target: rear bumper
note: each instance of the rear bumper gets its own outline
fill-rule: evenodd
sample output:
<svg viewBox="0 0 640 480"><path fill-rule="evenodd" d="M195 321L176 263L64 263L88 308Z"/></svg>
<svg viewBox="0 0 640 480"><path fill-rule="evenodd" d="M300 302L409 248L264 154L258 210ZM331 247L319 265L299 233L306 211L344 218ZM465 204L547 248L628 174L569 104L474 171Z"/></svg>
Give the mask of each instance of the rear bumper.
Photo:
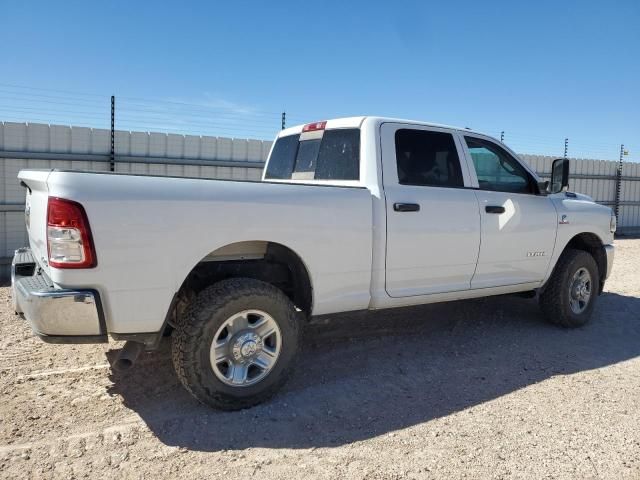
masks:
<svg viewBox="0 0 640 480"><path fill-rule="evenodd" d="M604 245L604 247L606 255L606 261L607 263L605 279L609 277L612 270L615 253L615 250L614 245Z"/></svg>
<svg viewBox="0 0 640 480"><path fill-rule="evenodd" d="M15 252L11 270L13 302L16 313L22 314L30 324L34 333L47 343L104 343L108 341L104 316L98 292L90 289L62 289L55 287L49 278L37 266L29 248L22 248Z"/></svg>

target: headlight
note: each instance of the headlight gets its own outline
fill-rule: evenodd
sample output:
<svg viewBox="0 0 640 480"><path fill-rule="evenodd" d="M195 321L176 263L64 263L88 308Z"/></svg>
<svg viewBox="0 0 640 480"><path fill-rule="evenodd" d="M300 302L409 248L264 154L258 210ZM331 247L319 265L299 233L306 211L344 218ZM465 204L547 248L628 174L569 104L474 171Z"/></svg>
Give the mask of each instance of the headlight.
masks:
<svg viewBox="0 0 640 480"><path fill-rule="evenodd" d="M610 229L611 233L615 233L616 232L617 224L617 219L614 213L612 212L610 219Z"/></svg>

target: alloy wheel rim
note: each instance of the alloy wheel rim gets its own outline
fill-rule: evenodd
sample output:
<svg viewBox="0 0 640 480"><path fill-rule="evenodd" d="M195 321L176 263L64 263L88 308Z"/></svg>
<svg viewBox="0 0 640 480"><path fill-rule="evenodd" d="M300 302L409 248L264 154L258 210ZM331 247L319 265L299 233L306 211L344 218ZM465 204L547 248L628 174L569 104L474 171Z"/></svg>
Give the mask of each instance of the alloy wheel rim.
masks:
<svg viewBox="0 0 640 480"><path fill-rule="evenodd" d="M585 311L589 304L592 292L592 280L589 272L586 268L581 267L573 275L569 284L569 302L572 313L579 314Z"/></svg>
<svg viewBox="0 0 640 480"><path fill-rule="evenodd" d="M280 355L282 338L280 329L274 318L264 311L252 309L238 312L227 319L219 328L213 338L210 350L210 362L215 375L225 384L235 387L243 387L255 384L265 378L274 367Z"/></svg>

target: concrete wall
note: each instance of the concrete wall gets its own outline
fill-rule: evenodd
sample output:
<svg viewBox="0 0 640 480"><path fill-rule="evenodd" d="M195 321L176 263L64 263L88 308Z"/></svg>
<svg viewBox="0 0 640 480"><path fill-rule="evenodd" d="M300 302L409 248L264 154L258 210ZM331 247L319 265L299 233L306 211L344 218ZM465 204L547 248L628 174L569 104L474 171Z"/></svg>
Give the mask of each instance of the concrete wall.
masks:
<svg viewBox="0 0 640 480"><path fill-rule="evenodd" d="M7 278L9 269L6 263L15 249L27 244L23 212L24 190L17 182L18 171L25 168L55 168L108 171L110 166L106 160L110 150L110 130L55 125L0 122L0 153L6 158L0 158L0 279ZM261 175L260 162L266 160L272 142L256 140L140 132L115 131L115 155L126 160L116 162L116 172L129 173L226 179L259 180ZM617 162L585 159L572 159L571 189L589 195L599 202L611 206L615 199L615 181ZM624 167L621 194L619 225L621 231L640 230L640 164L626 163ZM548 177L554 157L527 155L520 156L540 174ZM11 158L7 152L14 152L21 158Z"/></svg>

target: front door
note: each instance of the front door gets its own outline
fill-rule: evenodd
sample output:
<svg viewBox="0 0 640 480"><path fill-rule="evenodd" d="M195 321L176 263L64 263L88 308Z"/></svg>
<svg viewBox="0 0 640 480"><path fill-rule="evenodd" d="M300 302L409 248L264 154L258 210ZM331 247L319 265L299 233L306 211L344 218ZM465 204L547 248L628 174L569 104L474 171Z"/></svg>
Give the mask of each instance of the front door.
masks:
<svg viewBox="0 0 640 480"><path fill-rule="evenodd" d="M447 129L385 122L381 127L381 148L387 224L386 267L385 291L392 297L404 297L464 290L468 290L476 265L480 244L480 218L475 191L470 188L470 177L467 164L464 160L460 139Z"/></svg>
<svg viewBox="0 0 640 480"><path fill-rule="evenodd" d="M557 214L552 202L547 196L538 194L538 188L534 177L520 162L503 147L485 137L465 133L461 139L466 149L465 153L470 160L471 175L477 178L478 188L476 192L479 202L481 221L481 245L477 268L471 283L472 288L481 288L520 284L540 281L545 277L554 248L557 225Z"/></svg>

